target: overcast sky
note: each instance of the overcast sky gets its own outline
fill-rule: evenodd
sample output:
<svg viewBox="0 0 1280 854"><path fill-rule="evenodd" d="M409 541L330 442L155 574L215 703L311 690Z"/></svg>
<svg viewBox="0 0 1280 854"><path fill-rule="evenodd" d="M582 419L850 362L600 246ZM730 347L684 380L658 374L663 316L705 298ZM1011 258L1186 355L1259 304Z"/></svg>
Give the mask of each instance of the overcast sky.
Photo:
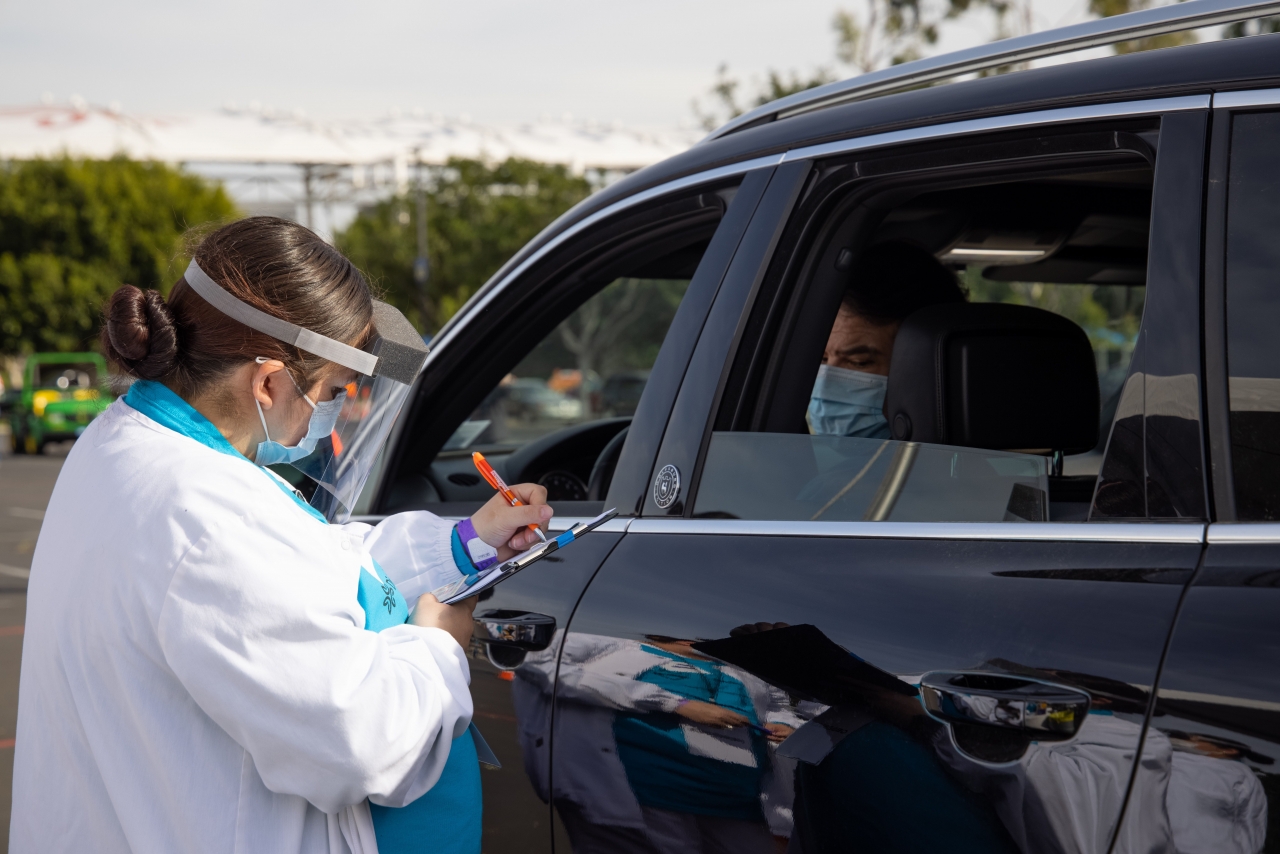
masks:
<svg viewBox="0 0 1280 854"><path fill-rule="evenodd" d="M840 8L860 9L864 1L796 0L560 0L538 3L509 0L347 0L227 0L197 3L185 0L0 0L0 107L35 103L47 92L63 103L74 94L98 104L120 103L127 111L147 113L212 109L233 102L243 106L252 101L325 118L379 115L396 106L502 124L562 114L640 126L692 125L691 99L707 92L722 61L741 77L760 79L768 68L803 70L834 62L833 14ZM1036 29L1082 20L1088 0L1036 0ZM942 47L955 48L990 39L991 19L981 16L946 30Z"/></svg>

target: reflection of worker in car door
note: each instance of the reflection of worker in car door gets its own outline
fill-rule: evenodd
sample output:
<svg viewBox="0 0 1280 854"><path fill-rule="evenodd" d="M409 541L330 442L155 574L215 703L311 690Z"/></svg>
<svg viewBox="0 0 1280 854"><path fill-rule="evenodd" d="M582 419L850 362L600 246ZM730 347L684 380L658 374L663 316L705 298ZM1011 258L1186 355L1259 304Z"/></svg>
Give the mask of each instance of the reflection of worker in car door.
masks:
<svg viewBox="0 0 1280 854"><path fill-rule="evenodd" d="M775 845L760 802L771 766L766 737L776 739L790 733L790 727L775 725L765 730L767 688L746 674L710 660L690 649L693 641L652 635L640 648L654 658L652 664L634 678L661 688L681 698L674 715L618 714L613 727L617 751L629 783L642 809L648 838L663 852L726 852L773 852Z"/></svg>
<svg viewBox="0 0 1280 854"><path fill-rule="evenodd" d="M995 802L977 789L967 787L938 762L937 745L951 741L946 729L927 715L918 698L890 691L882 686L843 678L842 689L859 694L860 701L849 709L867 714L817 765L802 761L796 775L794 830L789 851L807 854L844 850L891 851L909 854L946 851L950 854L1017 854L1019 850Z"/></svg>
<svg viewBox="0 0 1280 854"><path fill-rule="evenodd" d="M893 343L901 323L913 312L930 305L965 301L965 296L952 272L927 251L906 241L894 240L873 245L862 252L850 270L850 278L828 340L810 400L807 419L813 434L873 438L890 438L890 431L883 410Z"/></svg>
<svg viewBox="0 0 1280 854"><path fill-rule="evenodd" d="M552 799L569 835L574 854L653 854L690 850L770 850L770 835L790 835L790 769L784 779L760 766L753 751L743 751L732 758L757 764L746 771L761 776L748 804L735 803L740 810L763 816L769 827L697 813L698 804L674 791L660 793L676 800L691 813L654 809L638 797L649 789L642 780L640 793L633 789L633 779L645 776L647 757L619 749L614 723L624 718L671 726L655 761L677 771L692 761L719 782L717 771L733 771L743 763L717 762L705 753L732 753L735 732L706 726L706 736L726 735L725 743L703 744L699 753L686 758L676 741L688 739L678 721L690 723L720 707L708 702L683 702L690 698L649 673L674 661L669 645L681 659L693 655L704 667L724 670L720 696L736 695L738 711L720 709L746 721L762 718L772 740L780 740L801 722L791 711L786 695L745 673L708 662L688 649L688 642L662 638L641 642L575 632L556 637L545 653L532 653L515 673L513 692L527 772L543 800ZM553 679L556 699L556 768L552 784L546 754L548 745L542 734L549 718ZM682 792L691 781L680 776L676 784ZM563 639L557 678L555 650L560 648Z"/></svg>

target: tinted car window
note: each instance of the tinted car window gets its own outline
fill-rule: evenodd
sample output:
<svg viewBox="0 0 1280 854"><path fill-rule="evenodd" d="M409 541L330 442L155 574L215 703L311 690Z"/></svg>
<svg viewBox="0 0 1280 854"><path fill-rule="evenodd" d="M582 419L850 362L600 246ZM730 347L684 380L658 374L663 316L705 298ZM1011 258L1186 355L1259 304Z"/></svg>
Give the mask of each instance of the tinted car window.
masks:
<svg viewBox="0 0 1280 854"><path fill-rule="evenodd" d="M1280 346L1276 343L1280 322L1280 148L1280 113L1235 115L1232 128L1227 224L1226 269L1230 425L1233 469L1238 519L1243 520L1280 520Z"/></svg>
<svg viewBox="0 0 1280 854"><path fill-rule="evenodd" d="M463 501L487 498L490 490L475 474L471 454L481 450L508 478L534 480L547 488L549 500L561 502L600 500L591 490L601 445L618 436L620 442L647 383L648 376L706 245L700 242L672 258L658 259L657 277L620 276L582 303L570 316L549 330L492 388L450 436L431 465L431 479L444 501ZM507 461L535 454L541 461L514 471L507 468ZM545 453L547 442L566 449L572 459L559 452Z"/></svg>
<svg viewBox="0 0 1280 854"><path fill-rule="evenodd" d="M1099 435L1103 441L1115 415L1123 384L1128 374L1137 339L1145 298L1145 286L1138 284L1049 283L1030 281L991 281L983 276L981 267L974 265L967 269L964 279L971 302L995 302L1035 306L1060 315L1074 322L1086 332L1095 357L1101 405L1099 415ZM1101 444L1090 451L1066 457L1064 475L1097 475L1103 449Z"/></svg>
<svg viewBox="0 0 1280 854"><path fill-rule="evenodd" d="M1044 457L891 440L756 433L716 433L710 447L703 484L698 493L694 514L698 518L746 518L804 521L1042 521L1047 517L1048 471Z"/></svg>
<svg viewBox="0 0 1280 854"><path fill-rule="evenodd" d="M694 507L695 516L780 520L1005 521L1086 521L1109 432L1131 366L1145 302L1146 256L1150 217L1151 170L1140 168L922 193L893 209L834 261L845 297L836 315L814 328L833 331L804 421L811 435L717 431L711 437ZM871 351L891 351L893 364L859 356L852 344L843 359L836 344L842 317L850 313L891 334L859 338ZM911 296L875 298L859 308L849 297L859 276L883 280ZM920 363L948 357L946 366L904 370L904 339L929 333L934 339L913 339ZM937 403L894 403L910 395L901 383L919 383L917 398L937 398ZM861 385L884 385L882 411ZM951 325L947 315L971 316L973 326ZM809 297L807 310L831 312L829 305ZM884 263L863 262L880 248ZM893 325L874 319L895 310ZM930 418L903 417L924 407Z"/></svg>

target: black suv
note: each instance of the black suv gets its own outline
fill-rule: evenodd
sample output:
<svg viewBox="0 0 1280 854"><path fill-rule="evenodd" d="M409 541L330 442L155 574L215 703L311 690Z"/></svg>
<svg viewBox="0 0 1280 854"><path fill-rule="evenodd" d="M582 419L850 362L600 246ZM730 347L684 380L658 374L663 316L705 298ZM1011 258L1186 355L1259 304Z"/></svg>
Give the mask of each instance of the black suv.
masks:
<svg viewBox="0 0 1280 854"><path fill-rule="evenodd" d="M762 109L680 155L615 183L568 213L514 257L442 331L361 512L370 518L416 508L461 517L492 496L469 460L481 449L508 480L544 483L558 512L553 529L617 506L621 518L485 595L472 654L476 721L505 767L483 774L485 852L1153 851L1280 852L1280 324L1280 36L1265 35L1048 67L861 99L840 98L841 84ZM862 252L891 240L922 248L955 273L968 299L907 316L894 340L884 408L889 438L816 435L805 418L833 319ZM555 419L502 404L498 388L518 384L545 384L563 401ZM633 414L609 403L622 386L636 388Z"/></svg>

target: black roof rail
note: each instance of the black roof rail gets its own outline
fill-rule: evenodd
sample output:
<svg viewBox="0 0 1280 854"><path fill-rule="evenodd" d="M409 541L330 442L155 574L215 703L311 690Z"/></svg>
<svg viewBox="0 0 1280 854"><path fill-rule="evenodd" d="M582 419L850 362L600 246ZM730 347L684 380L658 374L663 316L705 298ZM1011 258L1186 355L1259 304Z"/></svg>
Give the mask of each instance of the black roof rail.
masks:
<svg viewBox="0 0 1280 854"><path fill-rule="evenodd" d="M729 121L703 139L704 143L755 125L887 93L1010 64L1137 39L1280 14L1280 0L1191 0L1007 39L941 55L916 60L799 92L764 105Z"/></svg>

